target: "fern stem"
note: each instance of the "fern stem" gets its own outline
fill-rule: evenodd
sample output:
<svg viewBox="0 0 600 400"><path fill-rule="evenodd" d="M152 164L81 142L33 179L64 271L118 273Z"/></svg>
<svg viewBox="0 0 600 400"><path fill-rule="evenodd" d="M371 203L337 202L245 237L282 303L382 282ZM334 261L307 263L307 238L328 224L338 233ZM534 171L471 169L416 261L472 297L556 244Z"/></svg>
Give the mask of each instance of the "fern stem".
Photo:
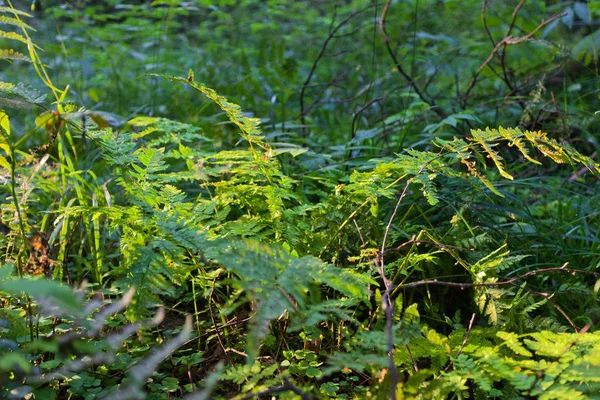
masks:
<svg viewBox="0 0 600 400"><path fill-rule="evenodd" d="M26 237L26 233L24 223L19 204L16 191L15 182L16 178L15 174L16 164L16 157L14 147L10 145L11 167L11 190L13 201L17 215L19 223L21 234L21 243L24 254L27 254ZM21 264L21 257L17 255L16 266L17 264L17 274L20 279L23 275L23 268Z"/></svg>

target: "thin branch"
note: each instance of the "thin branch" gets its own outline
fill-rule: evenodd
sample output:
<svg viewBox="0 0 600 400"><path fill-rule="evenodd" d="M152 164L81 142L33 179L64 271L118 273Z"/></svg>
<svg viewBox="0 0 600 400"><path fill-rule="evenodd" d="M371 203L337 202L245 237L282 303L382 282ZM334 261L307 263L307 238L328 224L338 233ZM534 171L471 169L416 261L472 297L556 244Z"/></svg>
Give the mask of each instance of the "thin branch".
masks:
<svg viewBox="0 0 600 400"><path fill-rule="evenodd" d="M360 228L357 223L355 218L354 220L353 218L353 222L356 228L358 233L361 240L362 246L365 246L367 244L364 239L361 232Z"/></svg>
<svg viewBox="0 0 600 400"><path fill-rule="evenodd" d="M351 14L337 25L338 26L333 27L335 20L335 14L332 20L328 36L323 43L320 50L302 87L300 94L300 120L302 125L306 124L305 118L308 112L305 108L305 103L304 99L306 90L314 75L319 62L324 55L329 43L335 36L338 31L357 15L359 15L374 5L370 5ZM303 128L304 133L305 128Z"/></svg>
<svg viewBox="0 0 600 400"><path fill-rule="evenodd" d="M379 272L385 287L385 291L382 296L382 308L385 314L386 323L387 348L390 361L390 372L392 380L391 399L396 400L396 390L400 380L399 375L394 358L393 323L393 303L391 293L393 289L393 284L389 281L385 275L385 268L384 256L386 249L386 243L393 221L402 202L413 179L411 177L407 182L398 200L385 230L381 248L378 266ZM419 176L427 164L424 164L415 176Z"/></svg>
<svg viewBox="0 0 600 400"><path fill-rule="evenodd" d="M422 244L429 244L438 247L443 250L447 248L450 249L468 251L472 251L473 249L464 248L464 247L450 245L437 243L433 241L421 240L417 240L415 235L411 239L407 241L396 247L385 249L385 253L397 252L408 245L413 244L419 245Z"/></svg>
<svg viewBox="0 0 600 400"><path fill-rule="evenodd" d="M485 31L493 46L496 44L487 25L487 21L485 13L486 13L486 9L487 3L490 0L483 0L482 3L481 12L481 16L484 28Z"/></svg>
<svg viewBox="0 0 600 400"><path fill-rule="evenodd" d="M382 100L382 98L381 97L377 97L370 100L365 104L358 109L354 114L352 121L351 128L350 142L354 139L356 130L356 123L359 116L368 108L373 104Z"/></svg>
<svg viewBox="0 0 600 400"><path fill-rule="evenodd" d="M348 142L349 145L355 138L357 120L361 116L363 112L373 104L381 101L382 99L381 97L377 97L370 100L355 112L352 120L350 140ZM349 148L346 158L348 160L352 158L352 152Z"/></svg>
<svg viewBox="0 0 600 400"><path fill-rule="evenodd" d="M410 358L413 365L413 368L415 372L419 372L419 369L415 359L410 348L408 344L405 346Z"/></svg>
<svg viewBox="0 0 600 400"><path fill-rule="evenodd" d="M547 20L543 20L532 32L519 38L508 37L506 44L519 44L532 38L541 29L555 20L564 16L568 13L561 13L553 16Z"/></svg>
<svg viewBox="0 0 600 400"><path fill-rule="evenodd" d="M462 352L469 338L473 325L476 315L477 314L473 313L471 318L469 324L465 337L455 357L454 356L455 360ZM444 370L444 372L447 372L449 368L453 365L454 360L450 360L449 364L448 364ZM441 375L441 373L438 377L438 379Z"/></svg>
<svg viewBox="0 0 600 400"><path fill-rule="evenodd" d="M551 17L547 20L543 20L535 29L528 34L518 38L514 38L510 35L506 36L500 41L496 45L486 60L481 65L475 73L470 82L466 90L462 100L462 108L465 109L467 105L469 96L471 91L474 87L480 74L488 65L496 55L500 49L508 45L513 45L522 43L533 37L540 29L557 19L566 15L566 13L560 13Z"/></svg>
<svg viewBox="0 0 600 400"><path fill-rule="evenodd" d="M216 278L213 280L211 290L209 296L208 303L211 320L213 324L217 338L222 350L230 365L233 365L232 361L225 347L219 330L217 327L213 312L212 304L213 300L213 294L214 294Z"/></svg>
<svg viewBox="0 0 600 400"><path fill-rule="evenodd" d="M513 10L511 23L504 36L505 37L506 37L510 36L515 25L516 19L521 8L524 4L526 0L521 0L514 10Z"/></svg>
<svg viewBox="0 0 600 400"><path fill-rule="evenodd" d="M501 69L503 73L503 79L509 90L513 91L513 85L511 84L507 69L505 64L506 50L506 45L504 45L500 54L499 61ZM510 37L510 36L515 25L516 21L519 11L524 4L526 0L521 0L518 4L513 11L512 15L512 19L510 25L505 34L504 37Z"/></svg>
<svg viewBox="0 0 600 400"><path fill-rule="evenodd" d="M546 268L529 272L506 281L475 283L464 283L441 281L435 279L418 281L406 284L399 285L399 287L403 289L427 285L431 285L453 287L461 288L461 289L477 287L490 287L508 285L523 279L527 277L551 272L565 272L573 274L573 275L580 274L592 275L596 277L600 277L600 273L596 272L575 269L569 268L565 268L566 264L561 267Z"/></svg>
<svg viewBox="0 0 600 400"><path fill-rule="evenodd" d="M392 47L391 42L386 29L386 18L391 4L391 0L387 0L384 6L379 22L380 29L385 42L387 51L395 66L398 71L410 85L415 92L422 101L430 105L432 110L442 119L447 117L446 113L441 109L437 107L434 99L427 99L423 92L420 90L415 81L402 67Z"/></svg>
<svg viewBox="0 0 600 400"><path fill-rule="evenodd" d="M580 331L568 315L552 298L553 294L538 291L527 288L524 284L520 286L515 283L511 283L520 289L533 294L540 296L546 299L567 321L576 333L579 333Z"/></svg>

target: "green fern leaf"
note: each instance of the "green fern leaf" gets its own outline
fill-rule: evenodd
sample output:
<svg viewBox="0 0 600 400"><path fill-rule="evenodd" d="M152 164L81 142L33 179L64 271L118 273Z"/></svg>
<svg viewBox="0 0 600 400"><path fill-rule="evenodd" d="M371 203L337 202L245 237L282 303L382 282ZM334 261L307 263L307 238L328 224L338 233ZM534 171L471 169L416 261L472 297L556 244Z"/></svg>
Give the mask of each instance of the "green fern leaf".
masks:
<svg viewBox="0 0 600 400"><path fill-rule="evenodd" d="M28 55L27 56L23 54L12 49L2 49L4 50L0 50L0 59L10 60L15 61L19 61L32 62Z"/></svg>
<svg viewBox="0 0 600 400"><path fill-rule="evenodd" d="M481 130L471 130L472 139L469 139L477 143L482 147L489 158L491 158L501 175L506 178L511 180L515 179L509 173L505 171L502 159L499 154L492 149L498 144L491 143L492 140L497 139L500 135L492 130L488 128L485 131Z"/></svg>
<svg viewBox="0 0 600 400"><path fill-rule="evenodd" d="M14 26L18 27L22 29L26 29L30 30L35 31L32 27L26 24L22 21L18 19L11 17L0 15L0 24L5 24Z"/></svg>
<svg viewBox="0 0 600 400"><path fill-rule="evenodd" d="M188 80L187 78L152 74L151 75L177 82L181 82L189 85L201 92L218 105L227 115L232 122L240 128L242 135L249 143L254 144L263 145L263 137L259 126L261 121L257 118L248 117L244 115L239 105L230 102L224 97L217 94L214 90L196 82Z"/></svg>
<svg viewBox="0 0 600 400"><path fill-rule="evenodd" d="M13 32L8 32L0 30L0 37L5 38L10 40L14 40L25 44L30 46L31 42L29 40L20 34Z"/></svg>
<svg viewBox="0 0 600 400"><path fill-rule="evenodd" d="M534 159L529 156L527 146L526 148L521 138L525 135L517 128L510 128L506 129L500 126L497 131L501 137L508 141L508 146L515 146L526 159L531 162L535 164L541 165L541 163Z"/></svg>
<svg viewBox="0 0 600 400"><path fill-rule="evenodd" d="M522 356L531 357L533 354L524 347L519 340L518 336L514 333L510 332L506 332L500 331L496 335L505 342L503 344L510 348L515 353Z"/></svg>
<svg viewBox="0 0 600 400"><path fill-rule="evenodd" d="M11 132L10 121L8 115L4 111L0 110L0 148L6 155L10 154L10 147L7 139ZM0 154L0 167L5 168L8 172L12 169L10 164L4 156Z"/></svg>

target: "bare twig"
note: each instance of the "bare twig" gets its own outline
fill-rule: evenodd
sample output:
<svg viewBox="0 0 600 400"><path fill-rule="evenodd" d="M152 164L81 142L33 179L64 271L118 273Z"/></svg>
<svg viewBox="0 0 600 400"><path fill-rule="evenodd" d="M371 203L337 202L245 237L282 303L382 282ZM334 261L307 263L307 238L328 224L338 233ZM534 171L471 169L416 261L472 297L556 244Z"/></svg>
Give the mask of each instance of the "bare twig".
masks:
<svg viewBox="0 0 600 400"><path fill-rule="evenodd" d="M362 246L365 246L367 244L364 239L361 232L360 227L359 228L357 221L356 223L356 219L353 219L353 222L356 228L358 233L361 240Z"/></svg>
<svg viewBox="0 0 600 400"><path fill-rule="evenodd" d="M484 28L485 31L493 46L496 44L487 25L487 21L486 16L485 17L487 2L490 0L483 0L482 3L481 12L481 16Z"/></svg>
<svg viewBox="0 0 600 400"><path fill-rule="evenodd" d="M560 13L551 17L547 20L543 20L535 29L528 34L518 38L515 38L509 35L505 36L502 40L497 43L488 57L480 66L473 76L463 96L462 103L462 108L465 109L467 105L469 96L471 91L474 87L480 74L488 65L496 55L501 48L504 48L508 45L513 45L522 43L532 38L540 29L557 19L563 17L566 13ZM506 32L512 31L512 28ZM518 8L514 10L518 12Z"/></svg>
<svg viewBox="0 0 600 400"><path fill-rule="evenodd" d="M398 246L391 248L386 248L385 253L397 252L408 245L413 244L419 245L422 244L429 244L438 247L442 250L446 248L448 249L461 250L473 250L467 248L456 246L444 244L440 244L433 241L422 240L418 240L415 234L411 239L405 242Z"/></svg>
<svg viewBox="0 0 600 400"><path fill-rule="evenodd" d="M469 323L467 331L464 339L455 357L456 358L461 354L469 338L473 325L476 315L477 314L473 313ZM448 371L448 370L453 364L454 360L450 360L449 364L448 364L444 370L444 372ZM438 379L441 375L441 373L438 377Z"/></svg>
<svg viewBox="0 0 600 400"><path fill-rule="evenodd" d="M319 62L324 55L328 45L332 39L336 37L336 33L350 21L355 17L374 5L370 5L353 13L339 23L337 26L333 27L335 20L335 15L333 16L328 36L323 43L320 50L302 87L300 94L300 120L302 125L306 124L305 118L308 112L305 108L305 92L314 75ZM306 130L303 126L303 132Z"/></svg>
<svg viewBox="0 0 600 400"><path fill-rule="evenodd" d="M365 104L358 109L354 114L352 121L351 130L350 141L354 140L356 129L356 123L359 116L368 108L374 103L381 101L382 99L381 97L377 97L370 100Z"/></svg>
<svg viewBox="0 0 600 400"><path fill-rule="evenodd" d="M503 79L509 90L513 91L513 86L510 80L507 69L505 64L506 50L506 45L504 45L500 53L499 60L500 66L503 73ZM515 25L516 19L518 15L519 11L524 4L526 0L521 0L518 4L513 11L512 15L512 19L510 25L505 34L504 37L510 37L510 36Z"/></svg>
<svg viewBox="0 0 600 400"><path fill-rule="evenodd" d="M217 338L222 350L230 365L234 365L233 364L230 357L225 347L219 330L217 327L213 312L212 304L214 291L215 287L216 278L213 280L208 302L210 315Z"/></svg>
<svg viewBox="0 0 600 400"><path fill-rule="evenodd" d="M406 184L398 200L386 227L380 252L379 263L376 261L379 271L380 276L384 284L385 290L382 296L382 308L385 314L386 320L386 330L388 355L390 359L390 372L392 380L391 399L396 400L396 389L399 382L399 374L395 363L394 356L393 323L393 312L394 306L391 294L393 289L393 285L385 275L385 268L384 256L386 249L386 242L394 219L412 181L410 178ZM426 166L425 163L415 176L419 176Z"/></svg>
<svg viewBox="0 0 600 400"><path fill-rule="evenodd" d="M524 4L526 0L521 0L518 4L513 11L511 23L504 36L506 37L510 36L515 25L516 19L521 8Z"/></svg>
<svg viewBox="0 0 600 400"><path fill-rule="evenodd" d="M398 71L410 85L420 99L431 106L432 110L441 118L446 118L447 116L443 110L436 106L434 98L428 99L418 86L413 78L404 70L397 57L392 46L391 41L387 33L386 26L386 20L389 9L390 8L391 0L387 0L384 6L379 22L380 29L385 42L387 51L395 66Z"/></svg>
<svg viewBox="0 0 600 400"><path fill-rule="evenodd" d="M440 286L455 287L463 289L477 287L490 287L508 285L530 276L542 274L550 272L565 272L573 274L581 274L592 275L600 278L600 273L596 272L575 269L569 268L565 268L566 264L561 267L546 268L532 271L516 277L509 280L496 282L470 283L464 283L441 281L435 279L418 281L399 285L399 287L403 289L427 285L435 285Z"/></svg>
<svg viewBox="0 0 600 400"><path fill-rule="evenodd" d="M419 369L415 359L409 346L409 345L404 346L406 347L408 353L413 365L413 368L415 372L419 372Z"/></svg>

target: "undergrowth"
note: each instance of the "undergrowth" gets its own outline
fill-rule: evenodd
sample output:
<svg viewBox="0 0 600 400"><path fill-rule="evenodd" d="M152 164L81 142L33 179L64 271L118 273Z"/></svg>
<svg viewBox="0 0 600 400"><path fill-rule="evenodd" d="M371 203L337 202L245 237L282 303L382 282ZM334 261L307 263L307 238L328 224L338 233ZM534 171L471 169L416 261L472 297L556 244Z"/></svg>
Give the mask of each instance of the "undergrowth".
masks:
<svg viewBox="0 0 600 400"><path fill-rule="evenodd" d="M359 121L361 110L351 118L351 137L344 146L327 147L307 123L335 126L322 109L312 118L302 105L296 126L284 119L262 122L197 80L191 68L185 77L149 73L142 78L169 84L211 116L177 120L152 111L129 118L83 107L80 87L70 99L71 87L56 86L29 35L33 28L21 21L31 16L10 6L1 8L3 21L18 30L0 34L28 50L4 49L3 58L30 65L55 99L51 105L28 83L0 83L5 109L0 112L1 246L0 266L0 396L15 398L249 398L269 395L281 398L501 398L580 399L600 396L600 337L596 331L599 279L597 188L600 165L586 154L590 145L564 140L541 128L542 79L532 97L514 100L522 108L513 127L484 127L485 106L467 112L468 101L479 100L477 81L490 60L477 69L462 97L462 110L452 110L444 99L436 106L409 76L406 97L414 100L401 114L393 113L376 122ZM419 133L410 138L406 121L425 109L436 115L436 122L415 122ZM511 35L519 5L507 32L492 54L519 40ZM296 71L274 52L274 62L290 80ZM388 51L390 39L384 13L378 19ZM188 3L165 9L184 14L196 7ZM508 73L497 81L511 88L516 78ZM141 15L146 23L164 8L158 7ZM302 99L313 74L312 68L300 95ZM355 129L360 122L374 125L368 129ZM397 61L393 72L405 73ZM571 9L582 14L580 2ZM338 32L331 24L330 39Z"/></svg>

